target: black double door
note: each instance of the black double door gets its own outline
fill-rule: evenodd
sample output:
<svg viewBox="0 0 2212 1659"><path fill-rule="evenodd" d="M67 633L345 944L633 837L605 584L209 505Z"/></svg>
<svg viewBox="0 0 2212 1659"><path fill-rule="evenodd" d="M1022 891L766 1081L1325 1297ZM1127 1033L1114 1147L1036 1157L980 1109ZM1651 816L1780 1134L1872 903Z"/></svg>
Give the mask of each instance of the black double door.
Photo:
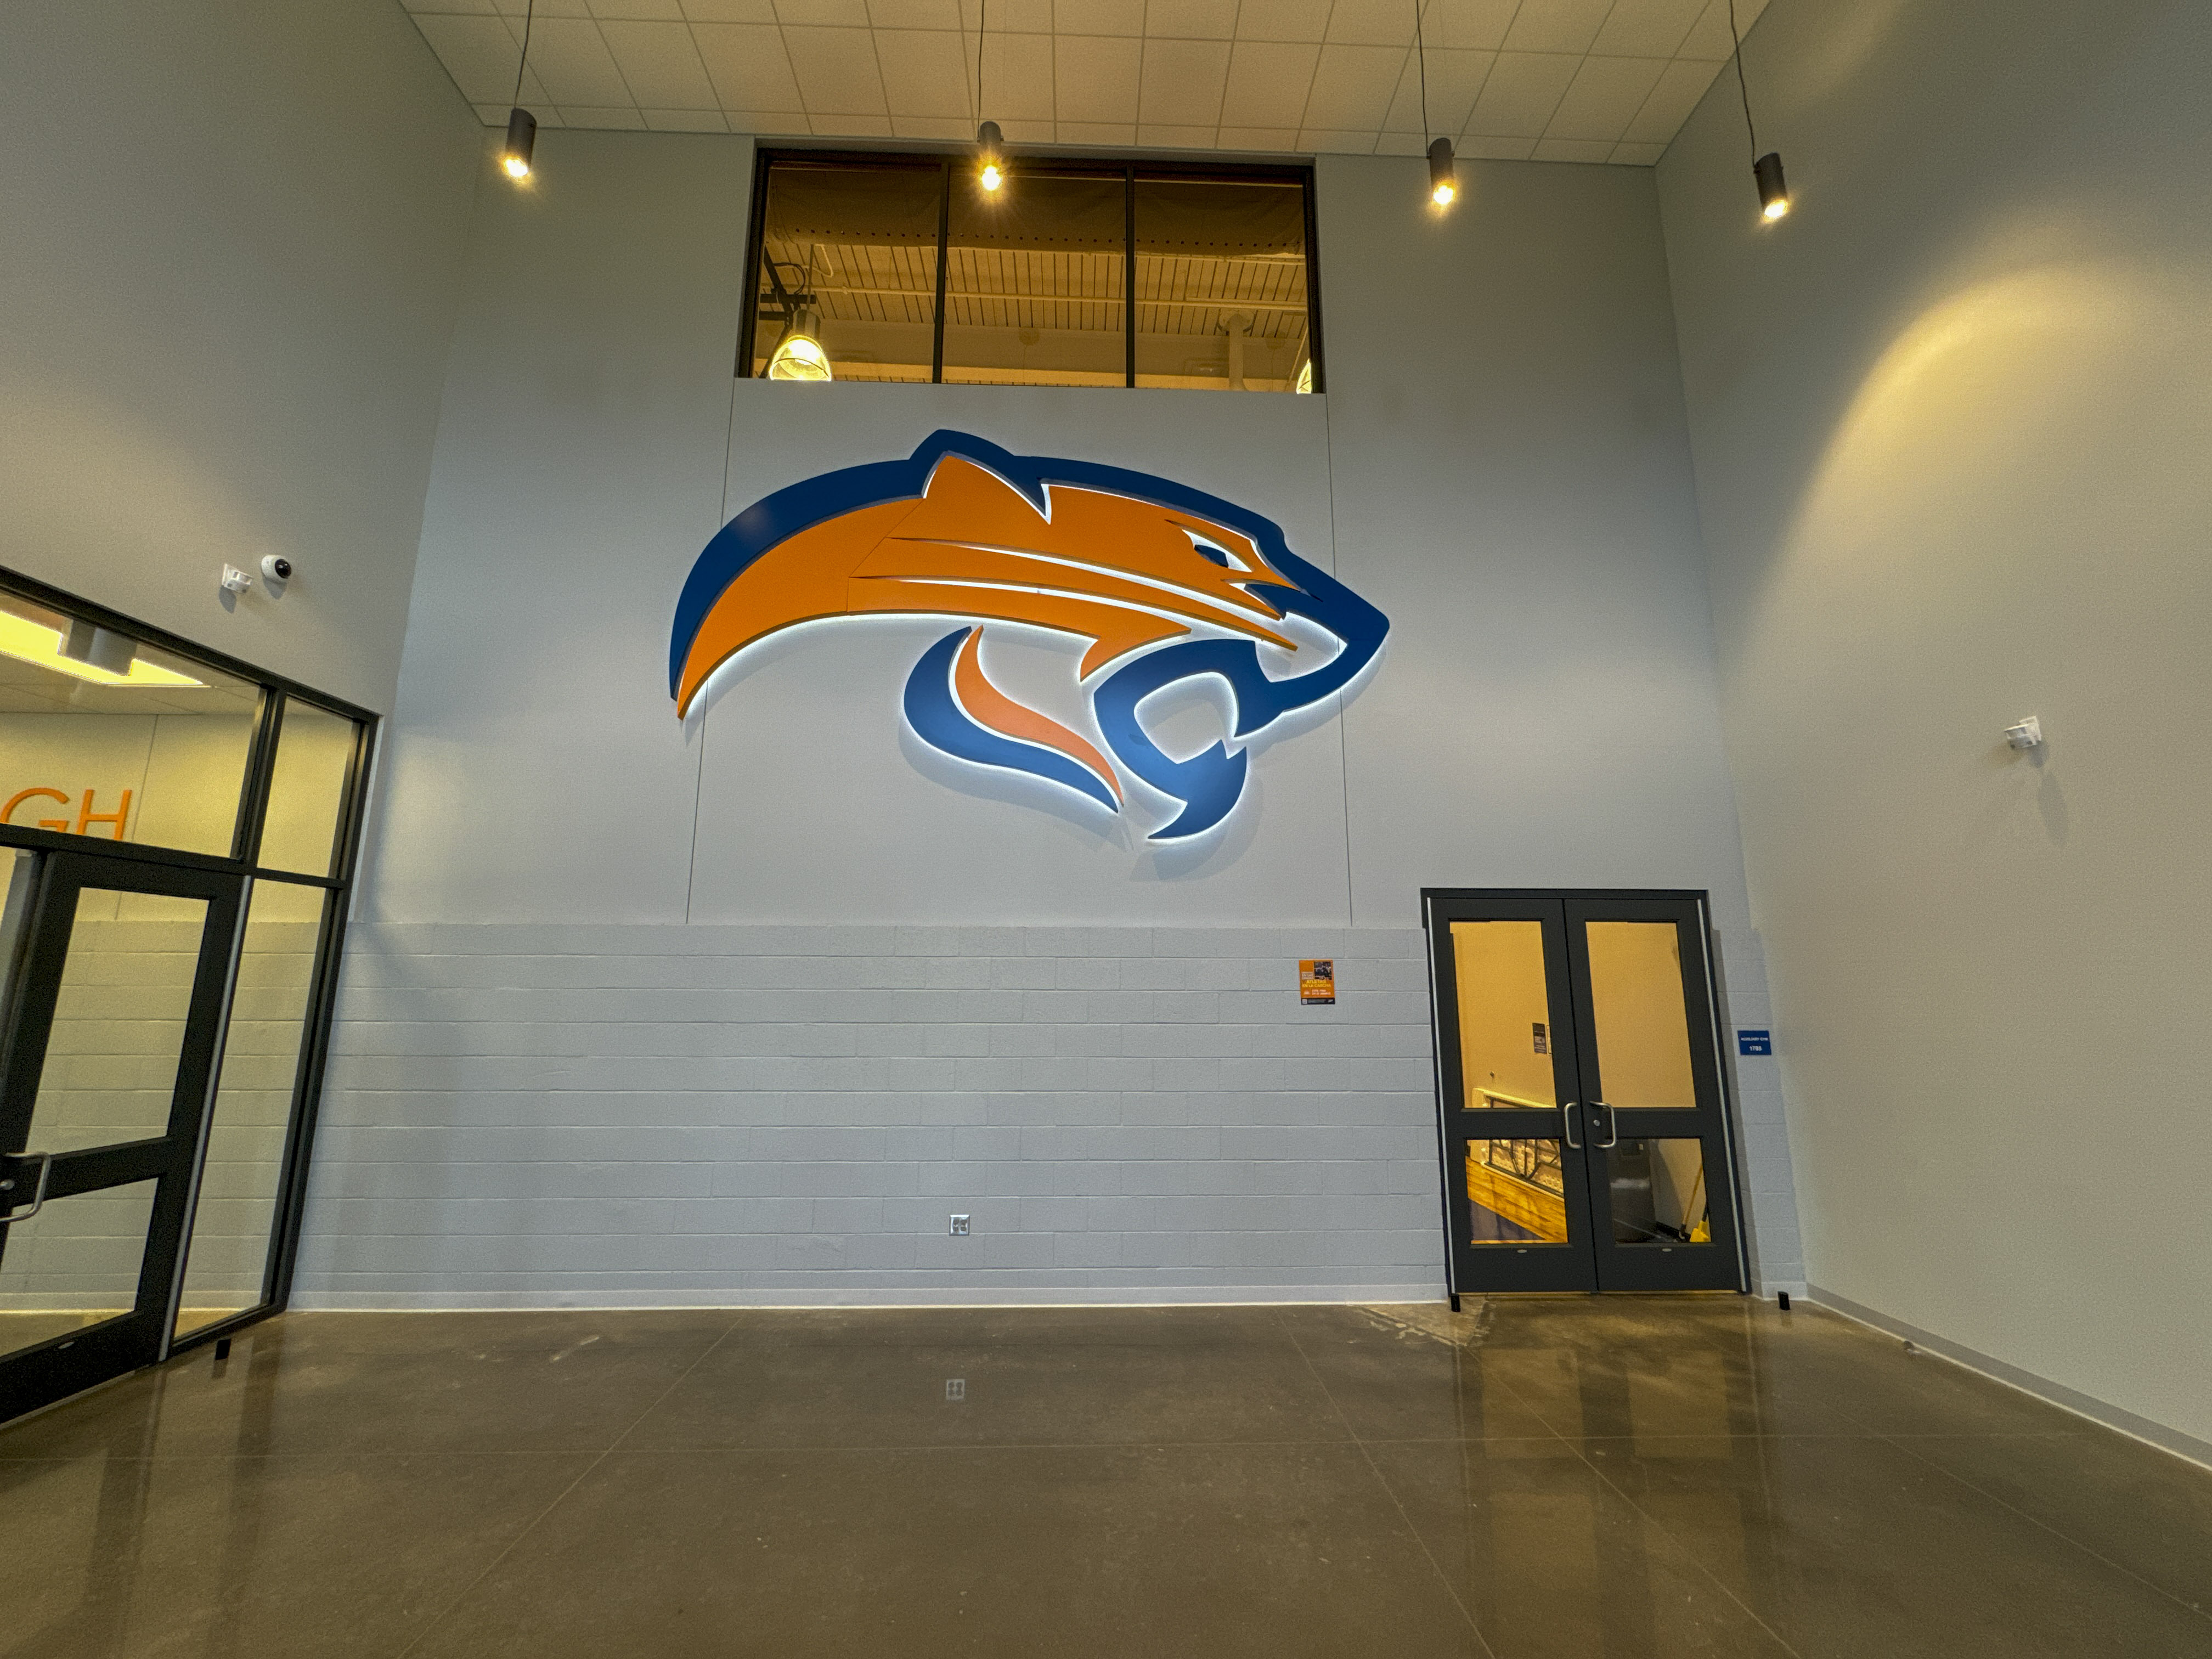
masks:
<svg viewBox="0 0 2212 1659"><path fill-rule="evenodd" d="M0 1420L44 1405L161 1358L173 1325L180 1262L216 1070L245 882L242 876L70 852L12 852L4 944L12 987L0 1048Z"/></svg>
<svg viewBox="0 0 2212 1659"><path fill-rule="evenodd" d="M1746 1288L1701 894L1519 893L1431 890L1423 894L1435 984L1443 1174L1453 1292L1741 1290Z"/></svg>

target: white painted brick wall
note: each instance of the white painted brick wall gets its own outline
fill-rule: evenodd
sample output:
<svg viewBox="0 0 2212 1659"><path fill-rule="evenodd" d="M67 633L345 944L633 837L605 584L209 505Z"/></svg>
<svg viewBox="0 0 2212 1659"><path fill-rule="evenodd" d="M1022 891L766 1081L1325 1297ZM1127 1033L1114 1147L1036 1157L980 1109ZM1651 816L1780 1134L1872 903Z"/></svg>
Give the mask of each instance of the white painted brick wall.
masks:
<svg viewBox="0 0 2212 1659"><path fill-rule="evenodd" d="M351 934L295 1295L303 1306L1271 1297L1430 1298L1442 1294L1443 1268L1426 971L1419 930L359 925ZM1300 1006L1297 959L1335 958L1339 1003ZM970 1237L947 1236L953 1212L974 1217Z"/></svg>

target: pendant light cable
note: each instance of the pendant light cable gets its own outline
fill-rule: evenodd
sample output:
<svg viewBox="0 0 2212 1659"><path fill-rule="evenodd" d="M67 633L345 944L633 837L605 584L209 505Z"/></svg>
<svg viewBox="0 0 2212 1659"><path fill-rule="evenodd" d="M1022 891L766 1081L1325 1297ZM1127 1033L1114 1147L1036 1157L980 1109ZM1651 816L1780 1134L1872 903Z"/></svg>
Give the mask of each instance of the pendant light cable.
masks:
<svg viewBox="0 0 2212 1659"><path fill-rule="evenodd" d="M1425 147L1431 138L1430 122L1426 97L1425 41L1423 36L1423 0L1414 0L1416 13L1416 39L1420 92L1420 105L1423 119L1423 134Z"/></svg>
<svg viewBox="0 0 2212 1659"><path fill-rule="evenodd" d="M978 56L976 82L976 112L979 121L982 118L986 106L984 95L984 63L988 22L988 0L983 0L979 7Z"/></svg>
<svg viewBox="0 0 2212 1659"><path fill-rule="evenodd" d="M511 106L518 107L527 61L527 52L534 16L534 0L528 0L526 14L526 31L523 40L521 55L518 62L518 70L514 96L511 100Z"/></svg>
<svg viewBox="0 0 2212 1659"><path fill-rule="evenodd" d="M1747 133L1754 156L1759 154L1741 58L1741 38L1738 28L1735 0L1729 0L1729 10L1734 50L1735 64L1739 82L1740 94L1746 118Z"/></svg>

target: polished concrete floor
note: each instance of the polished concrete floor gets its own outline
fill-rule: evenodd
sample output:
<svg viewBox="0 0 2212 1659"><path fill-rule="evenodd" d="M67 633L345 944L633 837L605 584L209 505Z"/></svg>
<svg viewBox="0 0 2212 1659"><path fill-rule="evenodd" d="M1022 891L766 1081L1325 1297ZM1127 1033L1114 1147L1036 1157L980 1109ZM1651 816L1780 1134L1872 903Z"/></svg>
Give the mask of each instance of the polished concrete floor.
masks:
<svg viewBox="0 0 2212 1659"><path fill-rule="evenodd" d="M0 1431L0 1653L43 1656L1660 1656L1664 1655L2212 1656L2212 1474L1820 1311L1714 1297L1499 1300L1462 1315L1407 1307L286 1316L254 1329L221 1365L204 1352Z"/></svg>

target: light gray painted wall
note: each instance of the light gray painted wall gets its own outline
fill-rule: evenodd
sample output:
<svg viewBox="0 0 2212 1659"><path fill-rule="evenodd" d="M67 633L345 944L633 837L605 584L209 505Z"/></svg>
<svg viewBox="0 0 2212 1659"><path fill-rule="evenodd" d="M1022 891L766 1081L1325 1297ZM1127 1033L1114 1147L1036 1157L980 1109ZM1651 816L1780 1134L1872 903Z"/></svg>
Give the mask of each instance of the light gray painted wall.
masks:
<svg viewBox="0 0 2212 1659"><path fill-rule="evenodd" d="M388 709L398 667L472 191L483 161L483 131L402 10L388 0L250 0L218 7L137 0L10 0L0 18L0 562L352 700ZM218 586L225 562L252 569L268 551L290 556L300 573L280 603L259 589L227 605Z"/></svg>
<svg viewBox="0 0 2212 1659"><path fill-rule="evenodd" d="M1618 169L1471 165L1469 211L1437 226L1423 217L1418 161L1328 161L1320 179L1331 392L1324 398L732 381L750 144L699 136L547 132L535 191L483 194L441 428L374 865L345 991L300 1285L306 1298L368 1302L935 1296L1433 1293L1443 1275L1425 978L1413 926L1421 884L1678 884L1712 889L1732 995L1764 1018L1729 804L1655 198L1650 177ZM680 726L665 694L665 635L678 586L721 519L775 488L836 466L903 455L940 425L1023 449L1155 470L1257 507L1395 617L1388 659L1350 711L1258 753L1252 801L1236 830L1196 857L1147 849L1127 829L945 781L900 746L896 694L938 623L822 630L726 685L704 719ZM1774 1080L1742 1078L1762 1273L1794 1283L1797 1250ZM1351 991L1334 1012L1296 1006L1296 960L1333 954ZM1044 686L1066 662L1036 649L992 660ZM945 1214L973 1206L978 1237L947 1255Z"/></svg>
<svg viewBox="0 0 2212 1659"><path fill-rule="evenodd" d="M1862 1309L2203 1441L2212 1431L2212 1228L2194 1136L2211 1057L2212 901L2199 847L2212 778L2197 757L2212 611L2212 186L2203 73L2212 59L2212 11L2174 0L1775 3L1745 49L1761 137L1785 155L1797 210L1778 227L1758 226L1735 87L1717 83L1659 169L1718 626L1723 696L1758 924L1768 943L1813 1281ZM2014 756L2000 728L2033 712L2050 734L2046 753Z"/></svg>

